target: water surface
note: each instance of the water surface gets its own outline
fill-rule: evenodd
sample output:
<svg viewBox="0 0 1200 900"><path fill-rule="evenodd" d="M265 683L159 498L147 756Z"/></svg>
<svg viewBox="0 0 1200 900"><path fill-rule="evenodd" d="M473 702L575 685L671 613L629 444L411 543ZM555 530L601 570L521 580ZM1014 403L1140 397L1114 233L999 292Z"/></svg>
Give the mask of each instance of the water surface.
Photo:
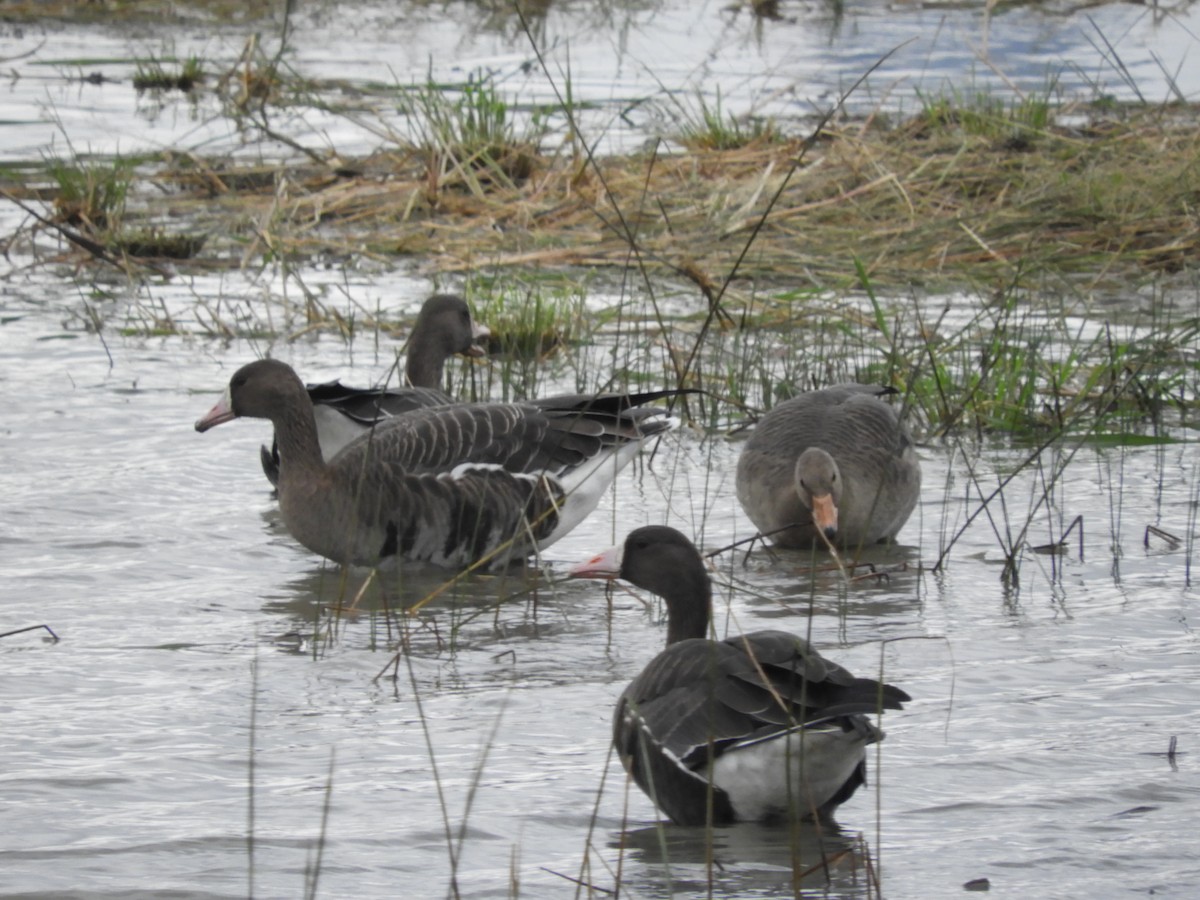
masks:
<svg viewBox="0 0 1200 900"><path fill-rule="evenodd" d="M611 887L622 830L631 831L622 877L641 896L668 896L666 870L646 834L654 812L608 760L609 711L622 686L656 651L664 637L656 606L588 583L526 584L518 578L475 578L430 608L394 678L375 679L393 657L385 620L378 611L330 619L340 578L283 534L256 458L265 424L241 421L202 436L190 426L253 347L178 339L135 340L62 332L46 284L10 282L2 303L5 345L1 554L6 586L5 627L48 623L63 640L53 645L35 632L0 641L4 686L4 892L91 896L177 890L190 895L245 896L252 857L257 895L294 896L319 860L319 890L329 896L394 896L400 885L443 894L452 873L446 828L456 837L458 888L464 896L506 897L515 878L522 896L561 896L573 889L563 874ZM1003 583L1001 545L982 516L951 550L943 573L924 572L978 503L961 455L939 443L921 447L926 491L897 548L872 551L889 578L845 586L834 573L811 574L803 554L718 556L720 622L731 630L789 626L856 671L883 673L917 698L904 713L890 713L872 786L845 806L826 847L863 838L879 859L888 896L949 896L978 876L1012 896L1116 896L1127 891L1190 894L1200 882L1188 828L1200 803L1192 753L1197 741L1194 687L1200 672L1186 568L1195 544L1141 546L1148 523L1185 537L1194 524L1197 478L1194 444L1079 450L1030 541L1084 516L1084 554L1023 556L1018 587ZM643 522L669 521L718 548L752 532L731 495L737 444L683 432L661 450L653 468L621 477L612 500L542 560L549 578ZM717 895L768 895L791 882L787 840L737 828L717 836ZM376 368L330 340L275 350L303 369L368 381ZM707 868L700 838L668 828L677 896L703 895ZM1006 472L1026 451L982 446L972 461L981 473ZM1010 522L1019 526L1040 486L1020 476L1006 492ZM865 897L861 873L848 863L832 877L831 896ZM1182 752L1175 767L1163 755L1173 734Z"/></svg>
<svg viewBox="0 0 1200 900"><path fill-rule="evenodd" d="M645 3L555 2L531 20L528 35L503 4L340 2L313 0L298 4L283 61L288 74L311 81L316 98L342 114L323 112L310 102L287 103L272 111L271 128L319 151L354 156L415 136L394 89L434 83L455 84L486 73L509 103L524 110L574 99L584 137L601 151L635 149L651 136L676 134L681 121L697 122L703 107L773 119L794 130L796 120L825 112L877 63L883 62L847 101L851 111L914 114L929 98L947 96L969 103L977 94L1093 100L1105 97L1155 104L1198 97L1200 13L1192 2L1165 11L1136 4L1107 4L1071 11L1054 4L1028 4L988 16L975 4L782 3L780 20L757 19L745 4L675 0ZM201 22L164 27L0 26L0 57L9 61L0 160L21 161L56 155L170 150L278 158L294 151L262 138L249 119L240 124L222 112L210 89L194 101L132 90L138 60L201 59L213 89L216 78L233 68L255 34L267 55L276 53L280 28L221 27ZM551 116L550 146L567 137L567 121Z"/></svg>

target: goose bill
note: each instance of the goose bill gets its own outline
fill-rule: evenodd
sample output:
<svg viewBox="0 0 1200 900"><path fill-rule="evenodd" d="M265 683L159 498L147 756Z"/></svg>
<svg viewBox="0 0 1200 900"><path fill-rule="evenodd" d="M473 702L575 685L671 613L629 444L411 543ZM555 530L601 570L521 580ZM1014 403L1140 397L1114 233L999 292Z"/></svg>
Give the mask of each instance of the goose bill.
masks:
<svg viewBox="0 0 1200 900"><path fill-rule="evenodd" d="M491 331L485 326L480 323L472 321L472 343L466 352L467 357L479 358L487 355L487 350L480 342L485 341L491 337Z"/></svg>
<svg viewBox="0 0 1200 900"><path fill-rule="evenodd" d="M221 399L201 418L195 422L195 431L204 432L216 426L232 420L236 417L232 409L230 393L228 387Z"/></svg>
<svg viewBox="0 0 1200 900"><path fill-rule="evenodd" d="M838 511L831 495L826 495L812 498L812 514L813 522L817 529L831 537L837 534L838 520Z"/></svg>
<svg viewBox="0 0 1200 900"><path fill-rule="evenodd" d="M619 577L621 569L624 545L622 544L610 548L584 562L571 567L568 571L568 577L607 579L615 579Z"/></svg>

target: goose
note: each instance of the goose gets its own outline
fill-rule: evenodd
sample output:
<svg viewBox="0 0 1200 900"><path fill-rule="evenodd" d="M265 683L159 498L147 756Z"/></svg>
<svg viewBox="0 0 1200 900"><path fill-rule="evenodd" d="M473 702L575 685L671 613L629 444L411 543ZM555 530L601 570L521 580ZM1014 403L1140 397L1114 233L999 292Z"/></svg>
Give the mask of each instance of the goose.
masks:
<svg viewBox="0 0 1200 900"><path fill-rule="evenodd" d="M618 471L635 456L642 441L678 424L664 409L641 404L682 393L668 390L636 394L576 395L510 404L460 404L425 408L383 420L327 461L321 455L312 403L303 383L289 365L265 358L236 370L223 397L194 426L200 433L239 417L270 419L281 451L278 486L279 507L285 528L304 547L338 564L372 566L396 558L460 569L486 560L494 569L550 545L584 519Z"/></svg>
<svg viewBox="0 0 1200 900"><path fill-rule="evenodd" d="M330 459L347 444L372 427L379 418L404 414L416 409L456 402L442 390L445 362L453 354L482 358L487 352L479 342L491 336L489 329L474 320L466 301L459 295L442 293L431 296L423 304L409 339L405 371L407 384L389 388L357 388L344 386L338 380L306 386L314 408L318 436L323 458ZM271 447L261 447L260 456L264 473L274 486L278 480L279 456L277 440Z"/></svg>
<svg viewBox="0 0 1200 900"><path fill-rule="evenodd" d="M712 597L711 583L699 552L690 540L672 527L650 526L631 531L624 543L568 570L571 577L624 580L663 597L667 611L667 646L625 689L616 705L612 739L623 765L637 784L676 825L699 825L798 818L827 818L865 782L865 749L884 735L867 717L884 709L898 709L911 698L899 688L853 674L821 656L806 640L784 631L764 630L716 641L708 639Z"/></svg>
<svg viewBox="0 0 1200 900"><path fill-rule="evenodd" d="M894 409L880 398L893 389L857 384L845 384L808 392L778 405L763 417L740 453L736 473L736 494L745 512L762 534L783 547L823 546L821 535L842 548L855 548L883 541L893 541L917 504L921 481L920 466L911 437Z"/></svg>

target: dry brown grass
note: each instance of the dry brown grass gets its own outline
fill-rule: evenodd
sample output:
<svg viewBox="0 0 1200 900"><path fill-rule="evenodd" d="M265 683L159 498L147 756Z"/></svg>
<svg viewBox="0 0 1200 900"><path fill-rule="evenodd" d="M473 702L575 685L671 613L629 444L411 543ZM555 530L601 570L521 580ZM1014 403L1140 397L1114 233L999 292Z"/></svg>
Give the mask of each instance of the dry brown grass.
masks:
<svg viewBox="0 0 1200 900"><path fill-rule="evenodd" d="M1086 127L1057 127L996 140L917 117L896 127L856 121L828 131L807 151L801 141L767 142L734 151L699 150L583 161L569 157L536 156L527 178L515 184L442 165L415 151L398 151L328 167L241 169L191 161L186 168L169 167L158 175L184 192L168 199L175 214L222 235L242 235L239 260L261 240L266 221L276 248L299 254L361 252L379 257L412 256L429 272L456 272L478 267L557 266L624 267L629 264L631 237L652 269L718 282L732 267L762 220L740 275L824 286L854 277L856 257L876 285L986 282L1015 270L1127 278L1141 272L1173 272L1200 258L1200 138L1195 107L1094 115ZM229 239L210 241L209 254L230 253Z"/></svg>
<svg viewBox="0 0 1200 900"><path fill-rule="evenodd" d="M729 276L749 243L737 275L798 287L835 288L858 280L857 264L879 288L1002 285L1019 273L1077 277L1096 284L1175 272L1200 260L1200 133L1197 106L1092 110L1076 127L1017 128L986 136L924 114L891 127L876 121L850 121L825 130L816 142L765 140L738 150L693 150L587 160L568 153L531 155L518 175L468 168L415 149L398 148L363 159L258 167L176 154L138 170L137 179L154 182L125 213L128 226L209 238L194 266L240 266L269 252L294 258L363 256L390 262L409 257L426 273L462 272L483 267L624 267L631 264L631 244L654 274L686 278L709 290ZM16 196L36 196L34 172L29 183L4 185Z"/></svg>
<svg viewBox="0 0 1200 900"><path fill-rule="evenodd" d="M0 16L10 21L24 22L57 20L73 24L97 23L102 24L191 22L204 18L225 23L258 21L272 16L278 5L274 0L189 0L185 3L166 2L162 0L0 0Z"/></svg>

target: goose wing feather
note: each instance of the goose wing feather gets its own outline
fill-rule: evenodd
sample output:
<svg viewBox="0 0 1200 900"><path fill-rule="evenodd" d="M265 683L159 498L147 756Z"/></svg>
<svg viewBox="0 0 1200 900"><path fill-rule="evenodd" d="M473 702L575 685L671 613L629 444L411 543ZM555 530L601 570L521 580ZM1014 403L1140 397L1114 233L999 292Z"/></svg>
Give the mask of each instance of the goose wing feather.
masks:
<svg viewBox="0 0 1200 900"><path fill-rule="evenodd" d="M498 466L512 473L559 474L603 453L607 448L665 430L671 424L660 409L635 409L620 413L603 411L596 413L586 407L550 407L544 404L461 404L418 410L395 419L384 421L345 449L335 459L340 465L343 455L364 453L410 475L441 473L465 464Z"/></svg>
<svg viewBox="0 0 1200 900"><path fill-rule="evenodd" d="M351 419L367 428L381 418L403 415L417 409L451 404L455 402L448 394L435 388L410 386L402 386L390 388L356 388L343 385L338 380L306 385L312 403L332 406Z"/></svg>
<svg viewBox="0 0 1200 900"><path fill-rule="evenodd" d="M353 479L345 469L338 473L356 483L344 487L357 492L361 500L346 510L348 521L324 533L350 537L351 545L342 549L342 557L368 565L392 556L458 567L508 549L503 558L524 556L554 529L556 505L562 501L562 492L552 480L511 472L497 466L471 465L454 472L410 474L394 461L382 462L361 480Z"/></svg>
<svg viewBox="0 0 1200 900"><path fill-rule="evenodd" d="M634 710L656 742L675 757L692 767L723 747L748 738L834 718L873 714L881 707L898 709L908 696L898 688L851 676L844 668L821 657L806 641L786 632L766 631L715 642L698 639L676 642L657 656L630 685L622 697L621 708ZM614 723L619 738L623 727L621 712Z"/></svg>

